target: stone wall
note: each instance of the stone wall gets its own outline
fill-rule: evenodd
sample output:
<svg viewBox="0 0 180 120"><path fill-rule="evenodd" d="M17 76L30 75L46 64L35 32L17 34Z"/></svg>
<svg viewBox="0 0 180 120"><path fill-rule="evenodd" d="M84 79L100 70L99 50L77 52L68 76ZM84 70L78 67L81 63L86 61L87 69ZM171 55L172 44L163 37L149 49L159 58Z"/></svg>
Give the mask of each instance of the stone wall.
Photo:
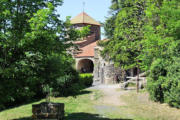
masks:
<svg viewBox="0 0 180 120"><path fill-rule="evenodd" d="M35 120L64 120L64 103L51 103L43 102L43 103L32 105L32 114L33 112L32 118Z"/></svg>
<svg viewBox="0 0 180 120"><path fill-rule="evenodd" d="M96 48L95 46L94 53L95 51L94 62L94 70L93 74L94 76L93 83L94 85L101 84L113 84L117 83L117 81L116 77L120 75L121 73L120 68L116 68L114 67L114 63L111 61L105 60L103 57L102 58L100 53L103 48L102 48L98 46Z"/></svg>

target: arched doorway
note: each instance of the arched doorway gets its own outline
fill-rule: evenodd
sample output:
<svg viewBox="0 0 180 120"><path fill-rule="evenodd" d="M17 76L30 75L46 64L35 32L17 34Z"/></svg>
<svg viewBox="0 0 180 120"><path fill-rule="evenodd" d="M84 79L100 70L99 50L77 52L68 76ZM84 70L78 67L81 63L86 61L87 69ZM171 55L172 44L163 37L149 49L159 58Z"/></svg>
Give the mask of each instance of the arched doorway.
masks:
<svg viewBox="0 0 180 120"><path fill-rule="evenodd" d="M78 70L82 73L93 73L94 67L93 61L89 59L83 59L78 62L78 67L77 65Z"/></svg>

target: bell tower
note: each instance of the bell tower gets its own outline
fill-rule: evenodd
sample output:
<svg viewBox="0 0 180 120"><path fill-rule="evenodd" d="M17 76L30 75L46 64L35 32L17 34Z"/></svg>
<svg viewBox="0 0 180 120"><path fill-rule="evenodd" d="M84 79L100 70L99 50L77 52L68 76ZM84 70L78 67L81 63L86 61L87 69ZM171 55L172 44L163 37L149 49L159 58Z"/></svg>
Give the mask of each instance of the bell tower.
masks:
<svg viewBox="0 0 180 120"><path fill-rule="evenodd" d="M90 32L88 36L94 36L94 41L100 40L101 39L100 35L101 37L100 33L101 35L100 31L100 27L101 27L100 23L95 20L86 13L84 12L81 13L72 19L71 22L75 28L80 29L82 27L90 25Z"/></svg>
<svg viewBox="0 0 180 120"><path fill-rule="evenodd" d="M94 49L97 44L97 41L101 39L100 27L101 27L100 23L95 20L86 13L85 13L83 9L83 12L78 15L71 20L71 24L72 24L74 28L79 29L86 26L90 26L90 31L88 35L84 38L78 41L76 41L73 43L77 45L79 49L74 49L72 53L75 60L76 60L76 64L75 66L78 71L84 73L93 73L94 69Z"/></svg>

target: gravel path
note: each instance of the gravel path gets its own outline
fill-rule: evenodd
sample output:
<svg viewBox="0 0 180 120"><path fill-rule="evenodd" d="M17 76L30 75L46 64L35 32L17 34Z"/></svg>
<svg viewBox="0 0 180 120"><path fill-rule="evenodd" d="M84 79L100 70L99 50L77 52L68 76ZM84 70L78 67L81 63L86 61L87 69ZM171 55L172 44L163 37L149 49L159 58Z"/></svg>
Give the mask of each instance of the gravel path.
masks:
<svg viewBox="0 0 180 120"><path fill-rule="evenodd" d="M116 89L120 88L120 84L115 84L117 85L102 85L94 86L87 89L100 90L102 93L103 91L103 97L102 97L98 100L98 104L93 107L95 108L97 113L100 114L100 115L105 117L107 112L108 113L119 111L118 110L120 109L117 107L121 106L125 106L126 104L125 102L121 101L120 97L128 92L129 91L118 90Z"/></svg>
<svg viewBox="0 0 180 120"><path fill-rule="evenodd" d="M104 96L100 99L100 104L104 105L117 106L123 106L127 104L123 102L123 100L122 102L120 98L122 94L123 95L125 94L129 91L120 91L119 89L119 91L116 89L120 88L120 84L115 84L117 85L100 85L91 87L88 89L93 89L102 91Z"/></svg>

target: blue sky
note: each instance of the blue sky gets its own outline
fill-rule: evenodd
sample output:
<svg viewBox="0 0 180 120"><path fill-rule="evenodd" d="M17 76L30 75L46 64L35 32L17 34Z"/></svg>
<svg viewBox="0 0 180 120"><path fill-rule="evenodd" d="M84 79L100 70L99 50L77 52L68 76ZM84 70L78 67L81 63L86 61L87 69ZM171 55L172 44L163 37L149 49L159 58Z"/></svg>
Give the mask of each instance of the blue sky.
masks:
<svg viewBox="0 0 180 120"><path fill-rule="evenodd" d="M108 15L109 7L111 4L111 0L64 0L64 2L62 6L58 7L57 12L61 15L61 19L65 20L66 16L71 16L72 18L74 17L83 11L83 2L85 2L85 6L84 8L86 13L92 17L97 21L104 22L105 20L105 16L106 18L109 14ZM103 29L102 32L103 34ZM102 38L104 37L103 35Z"/></svg>

